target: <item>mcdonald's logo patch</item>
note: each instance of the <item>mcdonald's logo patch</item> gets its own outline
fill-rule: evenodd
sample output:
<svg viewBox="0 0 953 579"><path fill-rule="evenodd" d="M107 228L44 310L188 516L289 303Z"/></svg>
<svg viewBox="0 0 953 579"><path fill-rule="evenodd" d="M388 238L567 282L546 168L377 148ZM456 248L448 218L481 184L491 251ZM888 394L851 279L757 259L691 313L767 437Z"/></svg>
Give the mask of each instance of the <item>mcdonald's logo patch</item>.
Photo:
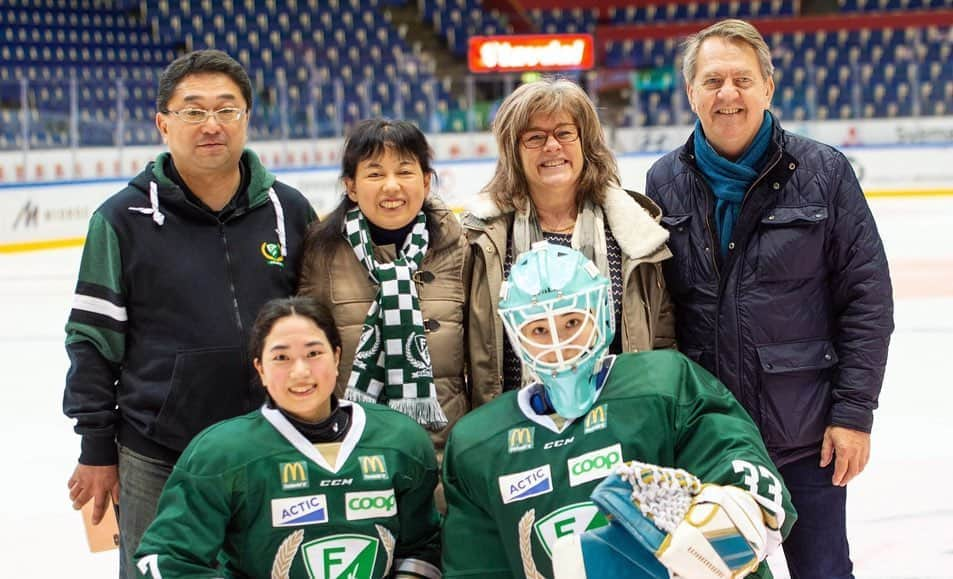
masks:
<svg viewBox="0 0 953 579"><path fill-rule="evenodd" d="M584 425L584 433L588 434L589 433L600 430L605 429L607 425L607 409L605 404L602 404L591 409L585 418Z"/></svg>
<svg viewBox="0 0 953 579"><path fill-rule="evenodd" d="M534 433L535 427L519 427L508 430L508 452L512 453L530 450L534 447Z"/></svg>
<svg viewBox="0 0 953 579"><path fill-rule="evenodd" d="M383 455L371 455L367 456L359 456L358 459L360 463L364 480L378 480L388 478L388 474L385 460Z"/></svg>
<svg viewBox="0 0 953 579"><path fill-rule="evenodd" d="M292 490L306 488L309 486L308 471L305 461L298 461L294 462L280 463L279 467L282 486L282 490Z"/></svg>

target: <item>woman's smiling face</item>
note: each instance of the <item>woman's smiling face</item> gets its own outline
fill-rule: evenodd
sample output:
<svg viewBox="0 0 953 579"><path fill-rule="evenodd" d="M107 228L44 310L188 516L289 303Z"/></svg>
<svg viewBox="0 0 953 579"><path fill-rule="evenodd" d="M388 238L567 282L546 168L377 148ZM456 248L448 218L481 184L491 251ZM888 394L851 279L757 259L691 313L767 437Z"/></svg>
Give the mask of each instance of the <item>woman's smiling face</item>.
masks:
<svg viewBox="0 0 953 579"><path fill-rule="evenodd" d="M430 190L431 174L424 174L419 160L411 155L400 155L391 146L386 146L381 154L362 160L358 163L354 178L344 178L348 197L358 205L366 218L377 227L388 230L401 229L416 218Z"/></svg>
<svg viewBox="0 0 953 579"><path fill-rule="evenodd" d="M291 415L308 422L317 422L330 416L331 403L330 399L335 388L341 349L333 349L324 331L311 319L303 316L290 315L276 321L265 339L260 358L253 361L263 384L276 404Z"/></svg>
<svg viewBox="0 0 953 579"><path fill-rule="evenodd" d="M578 134L578 127L570 114L564 111L549 115L539 113L532 115L528 126L521 134L520 155L522 168L529 186L530 194L534 199L550 194L562 194L574 197L584 163L581 139L568 142L560 142L554 134L565 127L575 130ZM546 132L544 145L538 148L527 148L522 143L522 139L530 132Z"/></svg>

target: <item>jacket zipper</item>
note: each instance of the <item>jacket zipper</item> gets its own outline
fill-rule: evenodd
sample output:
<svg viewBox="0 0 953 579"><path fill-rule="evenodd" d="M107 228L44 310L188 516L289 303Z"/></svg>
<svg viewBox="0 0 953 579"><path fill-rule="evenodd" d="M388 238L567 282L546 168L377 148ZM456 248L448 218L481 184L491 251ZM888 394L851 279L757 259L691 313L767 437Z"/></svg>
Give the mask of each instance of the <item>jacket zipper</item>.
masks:
<svg viewBox="0 0 953 579"><path fill-rule="evenodd" d="M709 193L705 197L705 226L709 238L711 250L709 254L718 283L718 287L714 329L714 351L715 375L720 377L720 362L718 332L722 299L724 294L718 262L714 252L719 249L715 247L714 238L711 225L711 200L714 195L697 166L690 164L689 166L702 186ZM783 150L779 147L774 159L758 177L747 190L742 202L739 214L743 211L744 204L750 193L778 164L783 155ZM740 336L737 346L738 355L741 356L740 332L736 327L736 336Z"/></svg>
<svg viewBox="0 0 953 579"><path fill-rule="evenodd" d="M232 299L232 304L237 328L244 340L244 330L235 286L233 269L229 246L224 223L219 222L220 235L222 240L225 258L229 287Z"/></svg>
<svg viewBox="0 0 953 579"><path fill-rule="evenodd" d="M760 174L747 190L743 198L740 210L739 215L743 212L744 204L750 196L749 194L772 172L779 163L783 155L783 150L779 147L774 158ZM742 335L740 327L736 327L735 334L737 339L736 348L738 359L737 367L739 376L743 374L742 370L743 352ZM759 390L752 388L752 391L748 394L753 396L756 402L752 410L757 413L757 421L759 425L764 417L761 408L761 396ZM739 292L741 283L741 276L739 275L736 281L736 296ZM719 307L722 293L720 287L719 292ZM739 316L736 316L736 324L740 325ZM739 388L744 388L744 385L739 382Z"/></svg>
<svg viewBox="0 0 953 579"><path fill-rule="evenodd" d="M505 267L506 247L501 251L488 231L488 227L481 223L479 227L473 226L464 226L473 230L480 231L487 241L486 245L479 243L479 238L474 240L481 249L484 255L484 262L488 264L487 253L488 247L497 254L500 266L500 277L503 278L503 271ZM496 379L501 395L504 391L503 366L504 362L503 347L498 349L494 347L496 362ZM502 327L502 322L499 316L495 316L493 329L494 333L494 342L501 345L507 338L505 331ZM502 340L498 339L496 335L498 328L502 336ZM489 266L486 273L489 277Z"/></svg>
<svg viewBox="0 0 953 579"><path fill-rule="evenodd" d="M739 215L743 210L745 202L749 197L749 193L755 189L760 183L779 163L783 155L783 151L779 148L774 158L769 165L761 173L747 190L745 196L743 197Z"/></svg>
<svg viewBox="0 0 953 579"><path fill-rule="evenodd" d="M645 318L646 326L648 330L648 345L646 350L654 349L656 330L650 301L647 299L648 293L643 283L643 278L638 275L640 265L647 262L640 262L632 267L627 276L623 266L622 287L620 309L620 326L621 338L620 343L621 353L632 351L639 351L638 349L630 350L629 346L630 342L626 311L626 297L628 293L629 279L635 275L640 289L640 300ZM661 265L657 262L651 263L656 269L656 284L661 290ZM624 254L623 262L627 261ZM613 318L616 313L612 312Z"/></svg>
<svg viewBox="0 0 953 579"><path fill-rule="evenodd" d="M720 280L720 272L718 266L717 260L714 253L716 244L711 225L711 200L714 196L713 192L707 184L703 175L699 169L693 164L687 164L688 166L695 175L698 182L707 193L704 197L705 209L705 216L704 221L706 233L708 234L709 244L710 249L709 254L716 276ZM692 160L695 160L693 155Z"/></svg>

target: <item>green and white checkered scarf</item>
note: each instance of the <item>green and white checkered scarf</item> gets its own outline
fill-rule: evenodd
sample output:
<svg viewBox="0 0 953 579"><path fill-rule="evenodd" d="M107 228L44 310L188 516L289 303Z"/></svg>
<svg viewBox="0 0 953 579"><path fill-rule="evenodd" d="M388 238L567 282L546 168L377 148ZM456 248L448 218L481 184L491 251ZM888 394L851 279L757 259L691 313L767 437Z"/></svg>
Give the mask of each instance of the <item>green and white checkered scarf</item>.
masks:
<svg viewBox="0 0 953 579"><path fill-rule="evenodd" d="M444 427L448 422L438 401L433 380L431 363L416 286L413 276L420 265L428 248L429 235L424 212L419 213L413 228L393 262L380 264L375 258L366 219L358 207L346 213L345 235L356 256L379 287L378 293L368 312L356 350L345 396L347 400L384 403L414 419L425 428L436 431Z"/></svg>

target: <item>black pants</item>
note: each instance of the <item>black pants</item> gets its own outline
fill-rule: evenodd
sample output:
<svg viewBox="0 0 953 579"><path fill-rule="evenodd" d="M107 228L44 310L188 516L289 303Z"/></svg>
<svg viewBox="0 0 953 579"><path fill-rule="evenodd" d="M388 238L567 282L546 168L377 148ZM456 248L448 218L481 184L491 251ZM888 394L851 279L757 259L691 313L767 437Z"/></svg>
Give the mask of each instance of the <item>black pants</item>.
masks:
<svg viewBox="0 0 953 579"><path fill-rule="evenodd" d="M791 494L793 504L798 514L798 518L790 534L782 545L791 579L853 579L852 568L846 531L846 488L832 485L834 461L824 469L819 467L819 453L778 468Z"/></svg>

